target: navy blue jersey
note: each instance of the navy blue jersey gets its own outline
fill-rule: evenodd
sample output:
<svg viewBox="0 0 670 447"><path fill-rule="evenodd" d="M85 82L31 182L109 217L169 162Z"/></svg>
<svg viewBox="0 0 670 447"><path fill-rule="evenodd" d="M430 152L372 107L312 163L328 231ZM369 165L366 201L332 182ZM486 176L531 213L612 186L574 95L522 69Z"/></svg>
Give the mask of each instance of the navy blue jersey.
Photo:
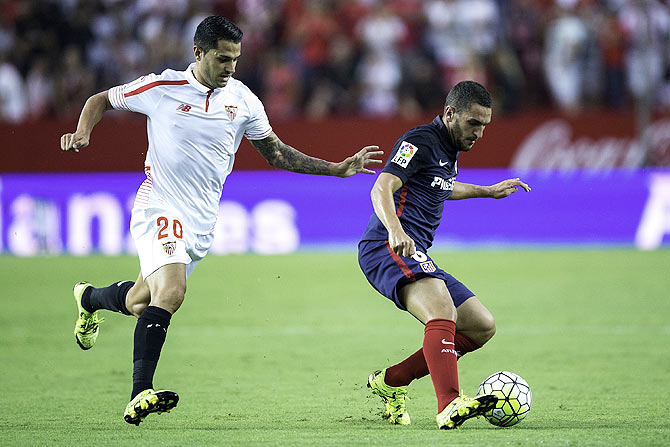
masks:
<svg viewBox="0 0 670 447"><path fill-rule="evenodd" d="M404 184L394 194L397 215L405 232L414 240L417 247L426 250L432 246L435 232L440 223L445 201L451 196L458 171L457 166L458 151L451 145L448 130L439 115L430 123L418 126L409 130L395 143L392 153L382 171L392 174L400 178ZM388 232L375 213L373 213L361 240L388 240Z"/></svg>

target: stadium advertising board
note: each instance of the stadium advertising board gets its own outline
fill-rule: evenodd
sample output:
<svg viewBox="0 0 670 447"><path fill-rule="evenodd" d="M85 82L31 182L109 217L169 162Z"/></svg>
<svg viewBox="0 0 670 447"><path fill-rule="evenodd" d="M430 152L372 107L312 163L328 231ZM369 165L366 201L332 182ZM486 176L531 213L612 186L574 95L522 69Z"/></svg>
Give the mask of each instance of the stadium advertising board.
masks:
<svg viewBox="0 0 670 447"><path fill-rule="evenodd" d="M670 170L618 170L605 172L527 172L521 176L534 189L529 193L520 192L502 200L476 199L446 202L443 221L437 233L436 244L441 247L532 245L634 245L642 249L653 249L670 242ZM369 192L376 177L360 175L347 179L301 175L278 171L254 172L241 171L232 173L225 186L211 253L220 254L253 252L264 254L290 253L300 249L333 248L354 249L372 211ZM96 253L112 255L136 252L128 230L131 209L136 189L143 179L141 175L125 173L105 174L18 174L0 176L0 223L2 252L22 256L67 253L77 255ZM490 184L519 174L505 170L464 170L458 179L464 183Z"/></svg>
<svg viewBox="0 0 670 447"><path fill-rule="evenodd" d="M477 148L458 161L461 168L493 168L566 170L571 169L593 169L604 170L645 166L670 167L670 115L655 116L642 139L646 147L636 138L635 117L631 112L604 111L573 116L565 116L549 109L510 115L494 116ZM123 114L103 119L96 127L89 148L81 154L65 153L58 150L58 142L64 130L76 128L76 122L48 121L36 121L14 126L0 124L0 130L5 146L14 148L3 155L3 172L104 172L109 170L135 172L142 169L147 145L146 120L140 116ZM431 121L435 115L427 115L410 120L401 118L375 119L340 117L318 121L298 119L272 121L273 128L282 140L316 157L331 160L342 160L358 148L371 144L378 145L387 153L404 131L416 125ZM270 166L247 141L244 139L235 159L235 170L268 170ZM40 155L35 157L25 157L27 153Z"/></svg>

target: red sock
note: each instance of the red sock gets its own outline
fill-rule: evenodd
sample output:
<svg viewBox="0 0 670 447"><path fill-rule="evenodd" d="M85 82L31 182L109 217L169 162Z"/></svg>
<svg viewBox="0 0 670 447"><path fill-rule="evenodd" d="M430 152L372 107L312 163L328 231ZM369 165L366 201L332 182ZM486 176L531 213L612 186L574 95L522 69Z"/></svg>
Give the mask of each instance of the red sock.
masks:
<svg viewBox="0 0 670 447"><path fill-rule="evenodd" d="M385 382L387 385L396 387L409 385L414 380L427 376L429 372L423 352L423 348L420 349L401 362L386 369ZM455 349L459 358L468 353L483 347L462 332L456 332L454 337Z"/></svg>
<svg viewBox="0 0 670 447"><path fill-rule="evenodd" d="M457 332L454 337L455 349L457 352L459 358L470 352L474 351L482 347L482 346L465 334L461 332Z"/></svg>
<svg viewBox="0 0 670 447"><path fill-rule="evenodd" d="M455 321L443 319L434 319L427 322L425 326L423 346L423 352L434 386L438 402L438 413L443 411L445 407L459 395L457 363L457 355L454 344L455 330Z"/></svg>
<svg viewBox="0 0 670 447"><path fill-rule="evenodd" d="M414 380L425 376L429 374L428 368L424 356L422 348L401 362L391 367L387 368L385 376L385 383L390 386L407 386Z"/></svg>

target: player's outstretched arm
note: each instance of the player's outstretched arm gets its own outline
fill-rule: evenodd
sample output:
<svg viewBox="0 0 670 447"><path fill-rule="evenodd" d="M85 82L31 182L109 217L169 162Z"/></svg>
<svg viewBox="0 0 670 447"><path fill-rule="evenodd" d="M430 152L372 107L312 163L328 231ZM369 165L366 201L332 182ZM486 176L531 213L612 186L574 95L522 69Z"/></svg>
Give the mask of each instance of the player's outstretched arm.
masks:
<svg viewBox="0 0 670 447"><path fill-rule="evenodd" d="M329 162L324 160L309 156L284 143L272 132L269 136L261 140L251 140L252 144L268 162L271 166L291 171L305 174L326 175L344 177L348 177L358 173L375 174L372 170L365 168L371 164L381 164L382 160L374 158L381 156L384 152L378 150L378 146L366 146L354 155L338 163Z"/></svg>
<svg viewBox="0 0 670 447"><path fill-rule="evenodd" d="M80 115L76 131L73 133L67 133L61 136L61 150L79 152L79 148L88 146L92 129L100 120L104 112L112 109L107 90L91 96L86 102Z"/></svg>
<svg viewBox="0 0 670 447"><path fill-rule="evenodd" d="M450 200L458 200L472 198L492 198L499 199L504 198L517 191L519 187L528 192L532 189L529 186L523 182L518 178L515 179L509 179L490 186L484 186L468 184L467 183L455 182L453 191Z"/></svg>

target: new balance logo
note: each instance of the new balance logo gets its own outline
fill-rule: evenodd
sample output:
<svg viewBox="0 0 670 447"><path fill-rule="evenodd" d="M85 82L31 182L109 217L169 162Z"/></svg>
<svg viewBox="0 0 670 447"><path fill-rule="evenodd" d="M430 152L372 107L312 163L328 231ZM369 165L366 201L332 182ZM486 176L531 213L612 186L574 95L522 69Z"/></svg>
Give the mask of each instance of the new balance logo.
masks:
<svg viewBox="0 0 670 447"><path fill-rule="evenodd" d="M191 108L192 107L183 103L179 105L176 110L182 111L185 112L189 112Z"/></svg>

